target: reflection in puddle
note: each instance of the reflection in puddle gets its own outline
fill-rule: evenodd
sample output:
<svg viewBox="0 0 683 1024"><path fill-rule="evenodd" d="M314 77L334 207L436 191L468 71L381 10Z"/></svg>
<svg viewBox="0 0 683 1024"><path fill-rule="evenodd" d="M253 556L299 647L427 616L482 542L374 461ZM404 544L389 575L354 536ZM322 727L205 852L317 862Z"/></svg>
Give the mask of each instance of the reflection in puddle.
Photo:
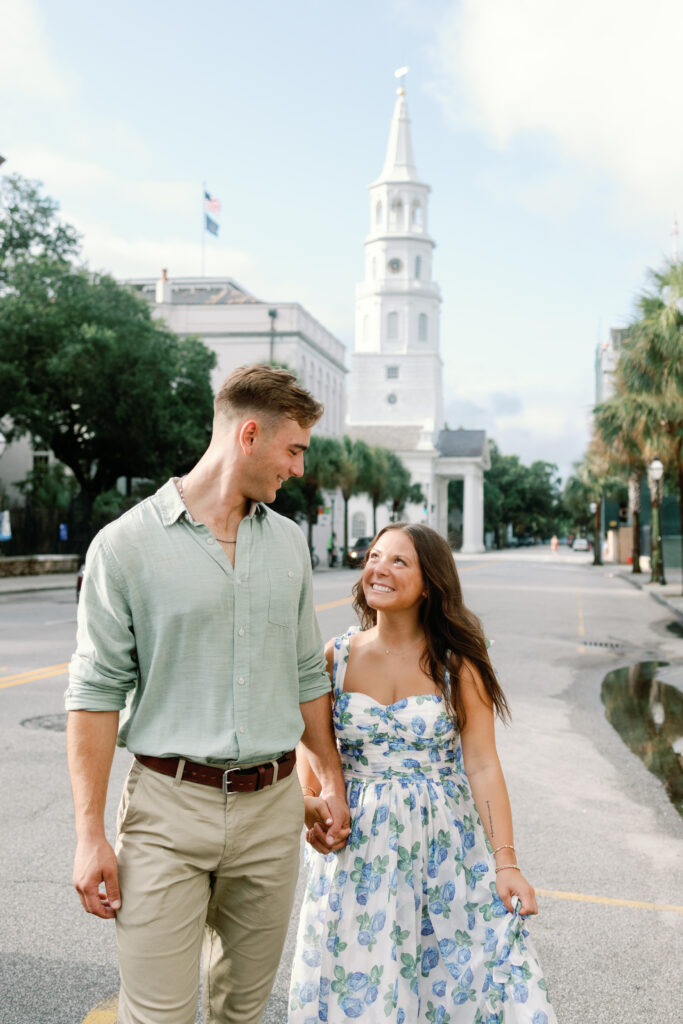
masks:
<svg viewBox="0 0 683 1024"><path fill-rule="evenodd" d="M657 679L657 670L669 663L651 661L612 671L604 677L601 694L608 720L631 750L639 756L649 770L663 781L670 798L681 815L683 815L683 694L677 688Z"/></svg>

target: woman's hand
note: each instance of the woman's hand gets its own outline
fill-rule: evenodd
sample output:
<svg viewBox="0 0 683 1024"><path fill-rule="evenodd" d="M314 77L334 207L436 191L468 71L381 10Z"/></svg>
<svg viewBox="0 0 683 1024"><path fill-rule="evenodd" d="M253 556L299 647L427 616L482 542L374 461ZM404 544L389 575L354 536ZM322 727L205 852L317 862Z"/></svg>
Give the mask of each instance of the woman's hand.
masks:
<svg viewBox="0 0 683 1024"><path fill-rule="evenodd" d="M350 832L350 828L345 827L340 830L337 840L333 844L329 843L327 832L333 822L333 817L327 802L320 797L304 796L305 812L306 840L318 853L326 854L341 849L346 844L346 840Z"/></svg>
<svg viewBox="0 0 683 1024"><path fill-rule="evenodd" d="M519 870L509 868L499 872L496 877L496 886L499 897L509 912L513 913L513 898L517 896L520 902L519 912L521 916L535 915L539 912L534 889Z"/></svg>

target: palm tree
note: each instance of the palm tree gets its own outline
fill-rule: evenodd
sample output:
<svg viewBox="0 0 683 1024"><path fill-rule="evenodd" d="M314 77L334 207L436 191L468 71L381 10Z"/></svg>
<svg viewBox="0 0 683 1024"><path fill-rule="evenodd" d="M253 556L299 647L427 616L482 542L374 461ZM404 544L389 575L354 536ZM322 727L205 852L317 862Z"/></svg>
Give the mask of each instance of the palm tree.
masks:
<svg viewBox="0 0 683 1024"><path fill-rule="evenodd" d="M339 478L339 485L342 495L344 506L344 536L342 561L348 549L348 504L351 497L356 494L365 492L372 483L372 457L370 448L363 440L352 441L350 437L344 436L342 444L342 451Z"/></svg>
<svg viewBox="0 0 683 1024"><path fill-rule="evenodd" d="M621 386L631 405L632 412L640 418L644 438L652 453L656 451L669 473L673 474L677 482L681 537L681 559L683 564L683 264L670 262L662 272L650 274L656 287L653 291L643 293L638 302L640 317L633 325L630 338L620 355L618 370Z"/></svg>
<svg viewBox="0 0 683 1024"><path fill-rule="evenodd" d="M617 371L617 390L611 398L594 408L594 424L597 434L602 440L607 454L610 470L619 475L623 474L628 482L629 506L632 522L632 573L640 573L640 534L641 482L646 470L647 462L642 417L622 386L619 371Z"/></svg>

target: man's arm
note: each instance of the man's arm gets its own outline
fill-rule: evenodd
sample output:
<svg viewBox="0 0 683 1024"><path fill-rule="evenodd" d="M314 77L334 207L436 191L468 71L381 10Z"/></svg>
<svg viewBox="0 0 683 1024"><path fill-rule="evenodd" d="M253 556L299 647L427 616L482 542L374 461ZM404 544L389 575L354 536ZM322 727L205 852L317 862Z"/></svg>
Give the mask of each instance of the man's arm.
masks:
<svg viewBox="0 0 683 1024"><path fill-rule="evenodd" d="M329 694L325 694L319 698L299 704L304 721L304 731L300 741L304 748L312 769L322 788L319 795L326 802L333 820L326 833L325 840L329 848L339 848L344 845L349 832L349 810L345 794L345 787L339 755L334 738L330 708Z"/></svg>
<svg viewBox="0 0 683 1024"><path fill-rule="evenodd" d="M73 882L85 911L104 918L114 918L121 904L115 853L105 836L104 825L104 812L109 778L118 729L119 711L78 711L69 711L67 730L67 756L74 803L77 846L74 864ZM105 894L99 893L102 882L105 888Z"/></svg>

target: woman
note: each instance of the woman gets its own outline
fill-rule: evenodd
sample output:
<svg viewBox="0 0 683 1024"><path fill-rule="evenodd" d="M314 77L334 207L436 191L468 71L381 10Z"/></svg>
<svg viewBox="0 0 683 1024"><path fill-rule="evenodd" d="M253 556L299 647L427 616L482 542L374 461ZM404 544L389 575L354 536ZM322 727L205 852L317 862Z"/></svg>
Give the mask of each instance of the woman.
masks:
<svg viewBox="0 0 683 1024"><path fill-rule="evenodd" d="M318 853L311 853L308 883L300 921L290 995L289 1024L340 1024L354 1018L366 1024L523 1024L556 1024L544 980L527 935L525 916L538 912L534 891L517 866L509 801L494 741L494 712L505 720L509 709L490 664L481 625L464 605L450 547L432 528L414 524L394 524L380 531L369 550L361 578L354 588L354 606L362 626L327 644L326 655L333 684L332 713L347 786L352 829L344 848L332 853L325 843L326 804L317 796L320 786L304 757L297 762L306 805L307 839Z"/></svg>

